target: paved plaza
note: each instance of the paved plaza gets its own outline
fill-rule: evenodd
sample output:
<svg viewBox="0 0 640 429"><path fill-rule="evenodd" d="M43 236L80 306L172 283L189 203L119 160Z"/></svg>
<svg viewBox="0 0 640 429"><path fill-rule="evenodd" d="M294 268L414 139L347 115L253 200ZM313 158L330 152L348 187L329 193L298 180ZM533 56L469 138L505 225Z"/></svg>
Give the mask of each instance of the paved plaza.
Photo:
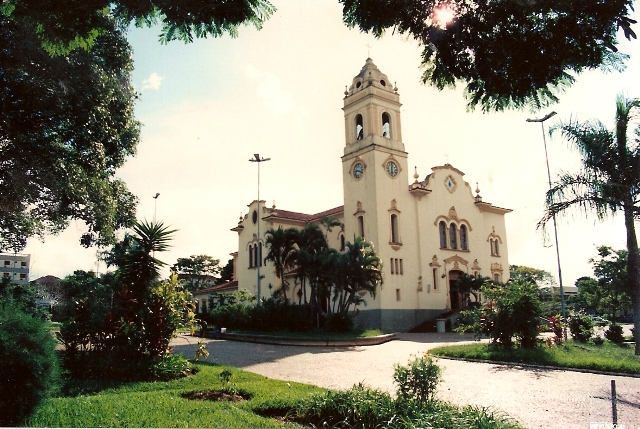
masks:
<svg viewBox="0 0 640 429"><path fill-rule="evenodd" d="M610 394L611 380L615 380L618 399L618 429L640 429L640 378L586 373L440 359L443 379L438 388L438 397L459 405L474 405L502 411L530 429L540 428L586 429L611 427L611 405ZM435 347L448 344L469 341L472 337L455 334L412 334L402 333L397 340L376 346L342 347L284 346L205 339L210 355L207 361L236 367L272 378L312 384L333 389L346 389L359 382L391 392L395 391L392 376L394 363L404 364L414 355L420 355ZM192 359L199 338L181 337L171 342L175 350ZM593 426L599 423L609 426Z"/></svg>

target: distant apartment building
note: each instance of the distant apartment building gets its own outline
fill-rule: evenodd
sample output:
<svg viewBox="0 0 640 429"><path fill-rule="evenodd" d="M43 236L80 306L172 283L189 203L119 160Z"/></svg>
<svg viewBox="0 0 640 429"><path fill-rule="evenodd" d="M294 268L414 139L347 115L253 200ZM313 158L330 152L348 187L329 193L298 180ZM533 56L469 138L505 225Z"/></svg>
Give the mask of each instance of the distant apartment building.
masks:
<svg viewBox="0 0 640 429"><path fill-rule="evenodd" d="M29 279L30 256L29 254L12 254L0 253L0 278L8 278L12 283L21 284L29 284Z"/></svg>

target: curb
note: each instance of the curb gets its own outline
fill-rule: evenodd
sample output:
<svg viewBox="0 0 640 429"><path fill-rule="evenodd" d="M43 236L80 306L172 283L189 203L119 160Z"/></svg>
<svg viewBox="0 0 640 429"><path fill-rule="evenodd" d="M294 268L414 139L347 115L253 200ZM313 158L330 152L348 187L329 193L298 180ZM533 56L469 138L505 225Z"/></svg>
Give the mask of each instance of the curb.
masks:
<svg viewBox="0 0 640 429"><path fill-rule="evenodd" d="M249 342L265 344L291 346L325 346L343 347L366 346L379 345L397 339L396 333L383 335L372 337L355 338L343 339L301 339L286 337L263 335L247 334L221 333L215 338L236 341ZM213 338L213 335L205 335L210 338Z"/></svg>
<svg viewBox="0 0 640 429"><path fill-rule="evenodd" d="M519 363L487 360L444 356L434 354L433 356L439 359L445 359L470 362L478 363L482 363L514 367L521 367L537 369L560 371L566 371L586 373L615 376L625 377L640 378L640 374L626 373L577 368L569 367L562 367L538 365L535 364Z"/></svg>

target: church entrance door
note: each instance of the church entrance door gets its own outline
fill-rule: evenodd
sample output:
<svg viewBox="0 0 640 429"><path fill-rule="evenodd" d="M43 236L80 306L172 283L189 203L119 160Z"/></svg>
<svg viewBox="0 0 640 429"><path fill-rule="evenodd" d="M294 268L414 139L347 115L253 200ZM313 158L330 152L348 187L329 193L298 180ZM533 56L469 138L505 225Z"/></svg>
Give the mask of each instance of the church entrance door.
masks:
<svg viewBox="0 0 640 429"><path fill-rule="evenodd" d="M462 295L459 291L457 285L457 280L462 276L463 272L458 270L453 270L449 272L449 294L451 306L451 311L460 311L462 307L461 301L462 299Z"/></svg>

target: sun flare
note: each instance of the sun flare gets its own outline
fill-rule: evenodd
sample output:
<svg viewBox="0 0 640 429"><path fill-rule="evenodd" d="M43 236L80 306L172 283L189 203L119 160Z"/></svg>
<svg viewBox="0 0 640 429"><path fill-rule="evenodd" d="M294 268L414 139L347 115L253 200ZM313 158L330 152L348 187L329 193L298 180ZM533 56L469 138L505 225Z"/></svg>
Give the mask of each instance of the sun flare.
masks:
<svg viewBox="0 0 640 429"><path fill-rule="evenodd" d="M433 19L434 23L442 28L444 28L454 19L456 15L454 11L450 6L450 5L445 3L435 8L433 12Z"/></svg>

